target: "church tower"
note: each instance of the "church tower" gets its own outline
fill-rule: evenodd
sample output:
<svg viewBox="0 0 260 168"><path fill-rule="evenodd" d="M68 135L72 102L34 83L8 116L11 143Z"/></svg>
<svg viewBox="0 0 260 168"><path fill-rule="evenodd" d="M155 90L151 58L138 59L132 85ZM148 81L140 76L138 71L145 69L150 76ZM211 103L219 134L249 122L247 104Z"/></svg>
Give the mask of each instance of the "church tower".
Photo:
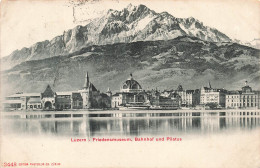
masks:
<svg viewBox="0 0 260 168"><path fill-rule="evenodd" d="M106 93L110 98L112 97L112 93L109 87Z"/></svg>
<svg viewBox="0 0 260 168"><path fill-rule="evenodd" d="M83 84L83 89L88 89L89 88L89 84L90 84L89 80L88 71L85 78L84 86Z"/></svg>
<svg viewBox="0 0 260 168"><path fill-rule="evenodd" d="M85 77L85 80L83 85L83 89L78 91L80 92L80 93L82 97L83 101L83 108L90 108L91 106L91 93L89 88L90 84L88 72L87 73Z"/></svg>
<svg viewBox="0 0 260 168"><path fill-rule="evenodd" d="M88 73L87 71L85 78L84 85L83 83L83 88L80 90L79 91L83 100L83 108L93 108L97 104L95 100L96 100L96 97L98 97L100 93L99 92L91 82L90 82Z"/></svg>

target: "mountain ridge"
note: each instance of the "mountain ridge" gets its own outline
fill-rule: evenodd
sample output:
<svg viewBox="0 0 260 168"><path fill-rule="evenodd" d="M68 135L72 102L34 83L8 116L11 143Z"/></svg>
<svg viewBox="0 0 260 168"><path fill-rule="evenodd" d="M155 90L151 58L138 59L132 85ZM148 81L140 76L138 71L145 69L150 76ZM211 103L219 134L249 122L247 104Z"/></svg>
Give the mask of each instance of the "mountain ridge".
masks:
<svg viewBox="0 0 260 168"><path fill-rule="evenodd" d="M25 47L20 50L16 50L6 57L2 59L5 64L10 66L3 69L7 69L24 61L48 58L53 56L71 53L76 51L84 47L92 45L101 45L119 43L126 43L138 41L165 40L173 39L179 36L187 35L197 37L203 40L215 42L232 42L229 37L215 29L203 25L203 23L192 17L188 18L176 18L167 12L157 13L143 5L135 6L129 5L120 11L111 9L107 11L107 14L93 20L84 26L79 25L66 31L61 35L59 35L50 40L41 41L36 43L30 47Z"/></svg>

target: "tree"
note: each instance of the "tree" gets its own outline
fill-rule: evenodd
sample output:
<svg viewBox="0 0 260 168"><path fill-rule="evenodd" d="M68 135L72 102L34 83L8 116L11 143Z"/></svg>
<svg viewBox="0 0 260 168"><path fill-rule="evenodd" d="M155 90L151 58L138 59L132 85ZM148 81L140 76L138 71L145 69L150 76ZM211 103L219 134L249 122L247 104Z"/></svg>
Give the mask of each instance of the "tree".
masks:
<svg viewBox="0 0 260 168"><path fill-rule="evenodd" d="M214 109L217 108L218 104L216 103L215 103L211 102L213 103L208 103L205 105L210 107L210 109Z"/></svg>

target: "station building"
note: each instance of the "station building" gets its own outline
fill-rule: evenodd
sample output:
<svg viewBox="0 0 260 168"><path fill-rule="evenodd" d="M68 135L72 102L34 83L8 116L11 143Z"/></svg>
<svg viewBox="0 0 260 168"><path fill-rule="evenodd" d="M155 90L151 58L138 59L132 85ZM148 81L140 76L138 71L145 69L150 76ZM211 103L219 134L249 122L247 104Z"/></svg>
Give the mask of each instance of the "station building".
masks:
<svg viewBox="0 0 260 168"><path fill-rule="evenodd" d="M128 104L137 105L137 104L141 105L147 102L148 101L148 97L147 93L143 90L140 84L135 80L134 81L133 77L131 73L130 76L122 85L120 89L120 92L115 93L112 97L111 105L113 109L119 106L124 106Z"/></svg>

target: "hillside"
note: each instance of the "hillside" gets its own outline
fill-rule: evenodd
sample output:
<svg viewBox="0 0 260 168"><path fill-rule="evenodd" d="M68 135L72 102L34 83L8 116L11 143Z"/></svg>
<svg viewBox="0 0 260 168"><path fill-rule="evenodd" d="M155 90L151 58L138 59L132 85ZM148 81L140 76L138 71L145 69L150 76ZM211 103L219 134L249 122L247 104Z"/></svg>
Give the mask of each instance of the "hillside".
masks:
<svg viewBox="0 0 260 168"><path fill-rule="evenodd" d="M57 91L70 90L76 90L81 88L87 71L89 72L90 79L98 89L105 92L108 86L112 91L119 90L122 84L128 77L129 73L133 73L135 79L138 80L144 89L159 87L157 89L168 89L175 88L181 83L185 89L195 89L207 84L209 79L213 87L232 89L238 89L242 87L245 80L248 80L250 85L255 89L259 89L260 78L259 63L260 52L256 49L234 43L218 43L203 41L194 37L182 36L175 39L166 41L145 41L139 42L111 44L98 46L94 45L83 48L81 50L66 55L62 55L41 60L35 60L24 62L2 73L4 82L10 87L5 89L6 94L8 94L20 91L27 92L41 92L48 83Z"/></svg>

